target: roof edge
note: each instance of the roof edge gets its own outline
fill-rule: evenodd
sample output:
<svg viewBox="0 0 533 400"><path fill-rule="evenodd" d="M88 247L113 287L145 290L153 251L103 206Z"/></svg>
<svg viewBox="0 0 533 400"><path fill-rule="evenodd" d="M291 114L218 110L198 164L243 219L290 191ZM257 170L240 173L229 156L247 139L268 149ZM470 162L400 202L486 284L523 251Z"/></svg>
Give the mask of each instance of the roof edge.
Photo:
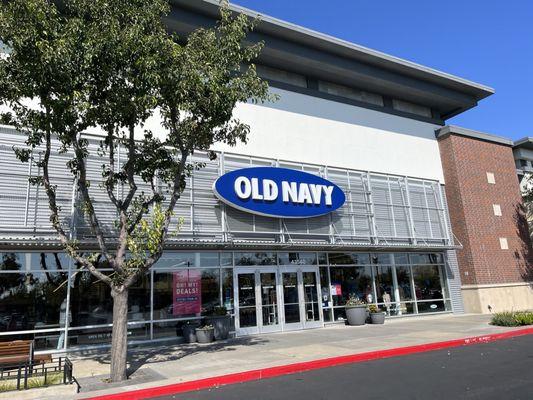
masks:
<svg viewBox="0 0 533 400"><path fill-rule="evenodd" d="M228 7L235 12L242 13L253 18L259 18L261 22L265 22L279 27L294 31L331 44L340 46L393 63L402 65L409 68L437 77L455 82L484 92L484 95L479 97L479 100L495 93L495 88L463 78L395 56L382 52L342 39L286 21L259 12L233 3ZM219 0L201 0L201 2L219 6L220 4Z"/></svg>
<svg viewBox="0 0 533 400"><path fill-rule="evenodd" d="M442 139L452 134L468 137L511 147L514 146L514 142L510 139L500 136L492 134L482 132L461 127L452 125L447 125L435 131L437 139Z"/></svg>

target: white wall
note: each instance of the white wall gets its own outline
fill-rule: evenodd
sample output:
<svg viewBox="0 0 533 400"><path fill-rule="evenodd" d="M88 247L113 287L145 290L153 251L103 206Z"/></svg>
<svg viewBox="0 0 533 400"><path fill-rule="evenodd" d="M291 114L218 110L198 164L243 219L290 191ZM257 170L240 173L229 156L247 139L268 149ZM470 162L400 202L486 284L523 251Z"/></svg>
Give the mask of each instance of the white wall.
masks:
<svg viewBox="0 0 533 400"><path fill-rule="evenodd" d="M252 126L247 144L240 144L235 147L218 144L214 149L235 153L302 162L395 174L438 180L444 182L439 150L434 131L439 126L371 110L278 89L271 90L280 95L280 100L272 104L261 105L241 104L236 108L235 116Z"/></svg>

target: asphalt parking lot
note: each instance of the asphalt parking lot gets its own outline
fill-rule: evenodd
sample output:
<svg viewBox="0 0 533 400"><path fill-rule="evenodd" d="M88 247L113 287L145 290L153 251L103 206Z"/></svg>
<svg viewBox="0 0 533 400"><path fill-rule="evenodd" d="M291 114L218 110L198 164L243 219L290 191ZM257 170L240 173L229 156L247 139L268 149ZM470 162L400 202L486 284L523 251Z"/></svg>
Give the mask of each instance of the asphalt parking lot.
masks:
<svg viewBox="0 0 533 400"><path fill-rule="evenodd" d="M526 400L533 399L533 335L498 341L425 353L328 368L274 378L220 387L213 389L162 397L157 399L196 400L225 400L236 399L265 400L354 399L392 399L396 400L411 399L487 399Z"/></svg>

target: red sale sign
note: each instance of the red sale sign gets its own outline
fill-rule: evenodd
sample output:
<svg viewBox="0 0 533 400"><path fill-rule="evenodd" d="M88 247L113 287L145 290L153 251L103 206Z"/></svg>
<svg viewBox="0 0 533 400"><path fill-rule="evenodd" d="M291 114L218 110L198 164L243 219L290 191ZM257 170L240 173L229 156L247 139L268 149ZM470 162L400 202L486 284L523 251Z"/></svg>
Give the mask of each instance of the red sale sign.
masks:
<svg viewBox="0 0 533 400"><path fill-rule="evenodd" d="M194 315L199 316L201 313L201 271L197 270L183 270L185 271L174 272L173 277L173 315L178 316L189 316Z"/></svg>

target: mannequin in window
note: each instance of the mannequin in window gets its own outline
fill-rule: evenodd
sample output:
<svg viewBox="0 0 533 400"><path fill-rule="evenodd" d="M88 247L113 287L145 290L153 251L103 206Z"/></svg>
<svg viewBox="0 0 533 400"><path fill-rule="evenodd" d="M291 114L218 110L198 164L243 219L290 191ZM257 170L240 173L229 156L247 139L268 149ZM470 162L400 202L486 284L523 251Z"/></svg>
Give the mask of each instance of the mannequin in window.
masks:
<svg viewBox="0 0 533 400"><path fill-rule="evenodd" d="M390 314L391 298L389 293L385 291L382 297L382 300L384 304L386 309L387 315L391 315Z"/></svg>

